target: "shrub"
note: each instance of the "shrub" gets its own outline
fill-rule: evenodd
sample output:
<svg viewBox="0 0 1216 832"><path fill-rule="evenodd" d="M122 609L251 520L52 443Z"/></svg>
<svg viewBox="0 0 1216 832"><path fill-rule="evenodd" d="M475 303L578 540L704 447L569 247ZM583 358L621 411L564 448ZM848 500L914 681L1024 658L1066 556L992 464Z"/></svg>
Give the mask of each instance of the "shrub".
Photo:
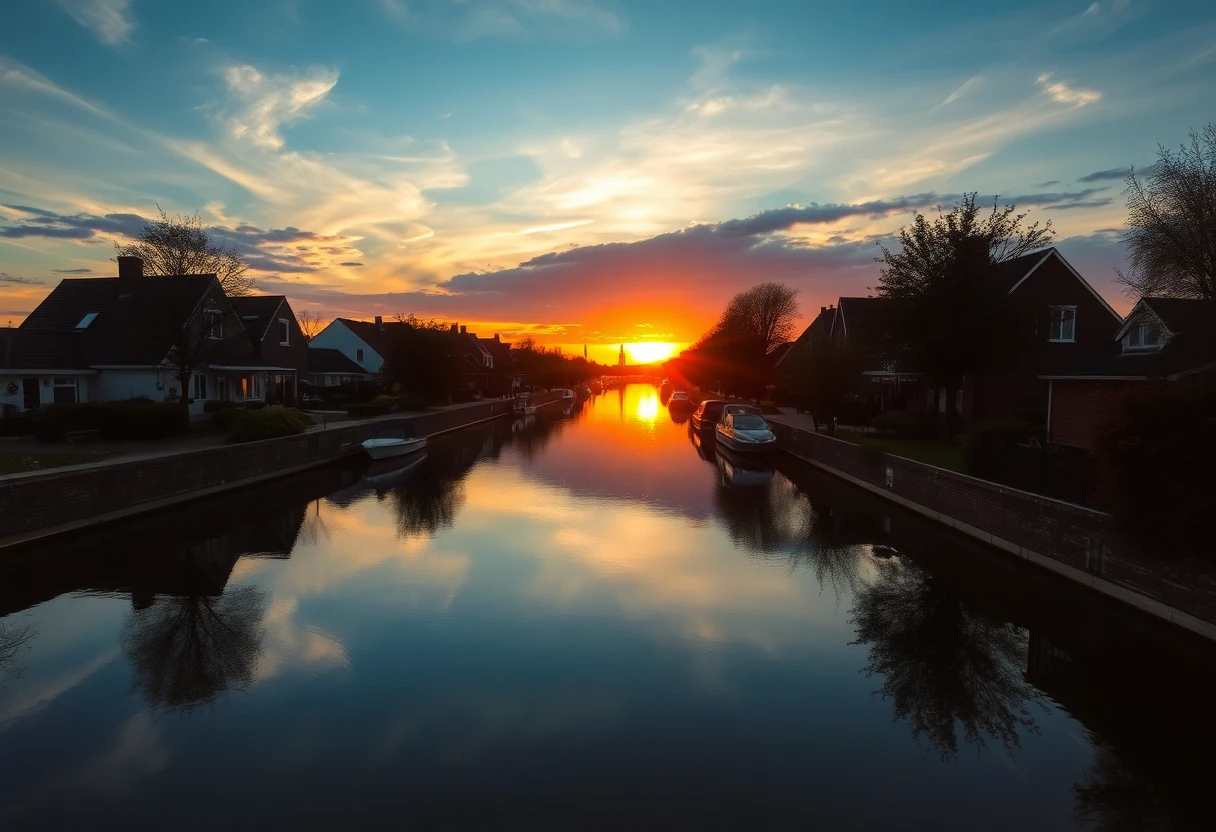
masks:
<svg viewBox="0 0 1216 832"><path fill-rule="evenodd" d="M396 403L396 400L394 396L386 394L381 394L376 396L372 399L372 403L382 405L387 404L391 405Z"/></svg>
<svg viewBox="0 0 1216 832"><path fill-rule="evenodd" d="M89 402L85 403L47 405L40 409L38 436L50 440L63 437L68 431L95 430L106 439L149 439L162 438L183 433L187 426L182 407L173 403L139 402Z"/></svg>
<svg viewBox="0 0 1216 832"><path fill-rule="evenodd" d="M305 428L315 425L316 423L312 416L296 408L285 408L280 408L294 418Z"/></svg>
<svg viewBox="0 0 1216 832"><path fill-rule="evenodd" d="M1032 436L1033 431L1027 423L1014 420L995 420L981 423L967 435L964 445L964 460L966 472L971 475L991 479L999 478L1002 466L1002 450L1006 447L1026 441Z"/></svg>
<svg viewBox="0 0 1216 832"><path fill-rule="evenodd" d="M926 411L917 411L897 410L884 412L871 420L871 426L882 433L887 434L897 439L925 439L934 438L936 427L935 415Z"/></svg>
<svg viewBox="0 0 1216 832"><path fill-rule="evenodd" d="M212 420L215 426L220 430L226 432L230 429L234 421L247 411L233 406L234 407L217 409L212 412Z"/></svg>
<svg viewBox="0 0 1216 832"><path fill-rule="evenodd" d="M18 409L16 405L4 404L0 413L0 436L19 436L32 432L34 428L33 423L27 415Z"/></svg>
<svg viewBox="0 0 1216 832"><path fill-rule="evenodd" d="M304 424L286 408L276 407L238 411L239 415L233 421L228 432L229 442L247 442L295 435L304 431Z"/></svg>
<svg viewBox="0 0 1216 832"><path fill-rule="evenodd" d="M244 403L243 407L248 410L258 410L266 408L267 404L261 401L250 401Z"/></svg>
<svg viewBox="0 0 1216 832"><path fill-rule="evenodd" d="M1172 543L1186 548L1211 551L1209 543L1211 518L1216 515L1216 491L1210 483L1211 472L1216 466L1216 378L1146 385L1107 403L1108 421L1101 428L1096 444L1100 498L1126 532L1154 541L1154 550L1167 550Z"/></svg>

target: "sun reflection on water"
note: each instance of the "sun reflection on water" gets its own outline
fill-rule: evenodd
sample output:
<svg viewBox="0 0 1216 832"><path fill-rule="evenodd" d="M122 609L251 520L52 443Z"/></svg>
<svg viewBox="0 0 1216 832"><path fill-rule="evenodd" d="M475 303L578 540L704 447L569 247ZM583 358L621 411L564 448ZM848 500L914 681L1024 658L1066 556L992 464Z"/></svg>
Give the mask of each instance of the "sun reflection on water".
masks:
<svg viewBox="0 0 1216 832"><path fill-rule="evenodd" d="M657 417L660 407L659 397L654 390L649 390L641 395L638 399L636 407L636 412L639 419L645 421L653 422Z"/></svg>

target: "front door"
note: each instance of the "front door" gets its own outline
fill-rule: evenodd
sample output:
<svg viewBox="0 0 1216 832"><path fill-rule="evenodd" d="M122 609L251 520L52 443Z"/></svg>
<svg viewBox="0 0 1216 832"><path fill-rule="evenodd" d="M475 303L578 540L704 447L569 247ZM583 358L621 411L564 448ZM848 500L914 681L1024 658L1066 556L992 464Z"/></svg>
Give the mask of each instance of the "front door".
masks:
<svg viewBox="0 0 1216 832"><path fill-rule="evenodd" d="M26 411L36 409L40 406L40 391L38 378L24 378L22 383L23 391L23 406Z"/></svg>

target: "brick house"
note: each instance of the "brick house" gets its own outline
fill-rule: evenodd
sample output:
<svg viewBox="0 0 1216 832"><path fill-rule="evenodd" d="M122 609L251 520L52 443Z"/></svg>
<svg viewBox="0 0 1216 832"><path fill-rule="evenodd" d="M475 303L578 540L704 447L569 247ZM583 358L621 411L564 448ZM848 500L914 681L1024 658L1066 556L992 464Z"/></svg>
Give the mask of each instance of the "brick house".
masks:
<svg viewBox="0 0 1216 832"><path fill-rule="evenodd" d="M1210 301L1145 297L1138 302L1126 320L1097 350L1060 363L1039 376L1048 386L1048 441L1057 444L1092 450L1102 421L1111 409L1118 406L1118 397L1133 388L1148 384L1161 384L1216 371L1216 338L1211 331L1216 318Z"/></svg>
<svg viewBox="0 0 1216 832"><path fill-rule="evenodd" d="M236 297L228 299L251 340L253 356L266 374L266 401L295 405L298 399L298 382L308 371L308 344L286 297L281 295Z"/></svg>

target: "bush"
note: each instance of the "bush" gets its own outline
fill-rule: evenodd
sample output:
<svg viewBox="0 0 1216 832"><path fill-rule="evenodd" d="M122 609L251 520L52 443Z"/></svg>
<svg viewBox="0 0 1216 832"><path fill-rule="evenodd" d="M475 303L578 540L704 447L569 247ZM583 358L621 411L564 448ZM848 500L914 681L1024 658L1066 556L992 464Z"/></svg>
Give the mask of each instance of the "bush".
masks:
<svg viewBox="0 0 1216 832"><path fill-rule="evenodd" d="M394 413L421 410L425 408L423 401L417 396L409 395L398 397L384 396L382 395L372 402L346 404L344 410L353 418L369 418Z"/></svg>
<svg viewBox="0 0 1216 832"><path fill-rule="evenodd" d="M981 423L966 436L964 447L964 460L966 473L971 475L988 479L996 479L1000 477L1002 466L1002 450L1006 447L1027 441L1033 434L1031 427L1025 422L1013 420L996 420Z"/></svg>
<svg viewBox="0 0 1216 832"><path fill-rule="evenodd" d="M181 434L187 429L182 407L173 403L137 402L89 402L70 404L53 404L42 407L37 418L39 438L49 442L62 438L70 431L97 430L102 437L110 439L155 439Z"/></svg>
<svg viewBox="0 0 1216 832"><path fill-rule="evenodd" d="M386 394L381 394L376 396L372 399L372 403L382 405L387 404L391 405L396 404L396 400L394 396Z"/></svg>
<svg viewBox="0 0 1216 832"><path fill-rule="evenodd" d="M898 410L885 412L871 419L871 426L880 432L891 436L897 439L929 439L934 437L936 430L936 422L934 414L926 411L916 411Z"/></svg>
<svg viewBox="0 0 1216 832"><path fill-rule="evenodd" d="M304 427L299 418L292 414L287 408L271 407L259 409L238 411L238 415L229 427L228 436L230 442L247 442L295 435L303 432Z"/></svg>
<svg viewBox="0 0 1216 832"><path fill-rule="evenodd" d="M305 428L315 425L316 423L312 416L298 409L285 407L281 409L294 418Z"/></svg>
<svg viewBox="0 0 1216 832"><path fill-rule="evenodd" d="M4 404L0 413L0 436L18 436L33 432L34 426L29 417L12 404Z"/></svg>
<svg viewBox="0 0 1216 832"><path fill-rule="evenodd" d="M1216 491L1209 480L1216 463L1216 378L1140 385L1120 400L1111 399L1104 409L1111 415L1101 429L1096 443L1100 498L1123 530L1153 542L1155 551L1167 551L1172 543L1192 551L1210 551L1210 519L1216 515Z"/></svg>
<svg viewBox="0 0 1216 832"><path fill-rule="evenodd" d="M226 432L230 429L235 420L248 411L235 407L217 409L212 412L212 420L215 426L220 430Z"/></svg>

